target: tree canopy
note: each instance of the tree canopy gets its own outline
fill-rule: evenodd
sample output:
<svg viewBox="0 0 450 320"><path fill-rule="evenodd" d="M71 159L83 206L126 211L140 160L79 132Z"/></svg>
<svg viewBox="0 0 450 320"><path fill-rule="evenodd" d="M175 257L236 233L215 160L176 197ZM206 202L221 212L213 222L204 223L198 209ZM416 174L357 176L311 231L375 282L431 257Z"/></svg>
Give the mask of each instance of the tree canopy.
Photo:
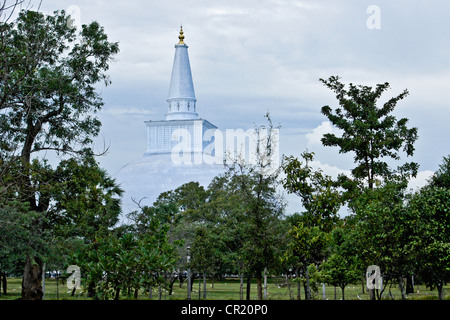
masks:
<svg viewBox="0 0 450 320"><path fill-rule="evenodd" d="M95 21L77 30L67 23L69 18L63 10L47 15L37 11L21 10L16 20L0 23L0 130L2 134L0 138L0 189L2 206L14 201L27 205L28 209L39 214L44 220L39 229L64 233L62 225L76 224L83 220L86 226L79 236L97 223L107 225L115 222L120 209L116 197L120 195L121 191L93 159L92 139L98 134L101 124L95 113L101 109L103 102L97 90L98 82L109 86L110 80L106 73L113 56L119 52L118 43L110 42L103 28ZM23 288L23 299L41 299L40 278L35 275L42 272L42 259L34 259L30 252L26 260ZM54 152L62 158L72 156L78 159L63 160L55 171L45 159L45 152ZM94 221L102 214L104 221ZM27 271L36 273L29 277ZM75 228L83 228L81 223Z"/></svg>
<svg viewBox="0 0 450 320"><path fill-rule="evenodd" d="M398 120L392 114L398 102L403 99L410 93L406 90L377 107L377 103L381 96L390 86L388 82L377 84L375 88L369 86L349 84L348 90L338 76L332 76L327 79L319 79L323 84L334 92L340 107L333 109L329 106L324 106L321 110L333 125L342 131L341 137L331 133L326 133L322 139L323 146L338 146L340 153L353 152L356 166L351 172L356 179L364 179L369 188L373 188L377 180L392 179L393 175L398 175L402 177L417 174L418 166L415 162L406 163L394 170L389 167L388 162L384 158L400 159L400 151L404 151L407 156L412 156L415 149L413 144L418 138L418 128L407 128L408 118L402 118Z"/></svg>

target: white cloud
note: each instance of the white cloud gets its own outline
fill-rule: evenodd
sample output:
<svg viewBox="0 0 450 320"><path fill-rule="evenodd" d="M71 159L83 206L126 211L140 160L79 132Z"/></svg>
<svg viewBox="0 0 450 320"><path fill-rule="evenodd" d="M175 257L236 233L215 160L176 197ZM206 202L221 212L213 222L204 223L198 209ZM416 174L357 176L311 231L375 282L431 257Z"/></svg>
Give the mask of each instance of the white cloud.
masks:
<svg viewBox="0 0 450 320"><path fill-rule="evenodd" d="M129 106L131 107L112 107L104 108L102 112L106 114L117 115L137 114L138 115L153 115L156 113L151 110L147 108L139 108L133 107Z"/></svg>
<svg viewBox="0 0 450 320"><path fill-rule="evenodd" d="M216 7L212 7L214 8L209 8L205 10L206 15L211 16L217 16L236 15L244 15L249 13L249 11L247 10L242 9L238 8L232 9L234 8Z"/></svg>
<svg viewBox="0 0 450 320"><path fill-rule="evenodd" d="M338 134L339 130L333 127L329 121L323 121L320 125L313 129L312 132L305 134L305 135L307 139L307 143L308 147L318 146L322 145L321 139L323 138L324 134L331 133Z"/></svg>
<svg viewBox="0 0 450 320"><path fill-rule="evenodd" d="M315 160L310 163L310 164L313 169L318 170L316 169L320 169L322 170L324 174L328 175L335 179L336 179L339 174L343 174L349 176L351 175L351 171L349 170L342 169L336 166L333 166L325 163L321 163L320 161Z"/></svg>
<svg viewBox="0 0 450 320"><path fill-rule="evenodd" d="M321 144L321 140L324 134L329 133L331 133L332 129L331 124L329 121L324 121L317 127L312 130L312 132L306 134L307 142L308 147Z"/></svg>
<svg viewBox="0 0 450 320"><path fill-rule="evenodd" d="M408 187L414 191L416 191L424 186L428 183L428 181L434 173L435 172L429 170L425 170L425 171L419 171L416 177L411 179L408 185Z"/></svg>

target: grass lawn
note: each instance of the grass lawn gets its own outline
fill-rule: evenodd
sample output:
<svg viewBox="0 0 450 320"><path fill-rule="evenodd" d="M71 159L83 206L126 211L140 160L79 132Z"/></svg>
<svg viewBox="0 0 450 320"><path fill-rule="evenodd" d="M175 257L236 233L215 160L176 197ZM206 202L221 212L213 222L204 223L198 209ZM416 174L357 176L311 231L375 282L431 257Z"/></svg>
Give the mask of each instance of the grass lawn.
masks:
<svg viewBox="0 0 450 320"><path fill-rule="evenodd" d="M240 284L239 279L232 278L214 282L214 287L212 287L211 281L207 280L207 300L239 300L239 290ZM56 279L45 279L45 300L89 300L81 290L77 290L74 296L71 296L71 291L60 280L57 285ZM295 283L291 284L291 296L283 279L268 278L267 293L267 298L274 300L283 300L296 299L297 295L297 286ZM21 297L21 278L8 278L8 295L0 295L0 300L11 299L17 299ZM363 294L361 282L360 284L347 286L345 290L345 300L369 300L367 292ZM179 283L175 282L173 289L173 293L170 297L168 292L163 289L161 291L161 300L186 299L187 296L186 283L180 288ZM437 289L431 291L423 285L415 286L416 293L408 295L408 299L437 299ZM325 298L329 300L334 300L336 291L336 299L341 300L341 289L330 286L326 286L325 293ZM199 299L199 280L195 278L191 298L195 300ZM394 284L391 288L391 293L397 301L401 299L400 291ZM251 287L251 299L256 299L257 295L256 290L256 282L253 281ZM152 300L159 300L159 288L153 288ZM323 300L321 286L314 296L315 300ZM138 299L143 300L149 299L148 294L143 292L139 294ZM445 286L446 299L450 301L450 286ZM386 288L382 298L391 300L388 288ZM122 294L121 299L131 299L133 298ZM301 299L304 299L303 285L301 291ZM244 299L246 287L244 282ZM204 285L201 281L201 289ZM203 291L200 298L203 299Z"/></svg>

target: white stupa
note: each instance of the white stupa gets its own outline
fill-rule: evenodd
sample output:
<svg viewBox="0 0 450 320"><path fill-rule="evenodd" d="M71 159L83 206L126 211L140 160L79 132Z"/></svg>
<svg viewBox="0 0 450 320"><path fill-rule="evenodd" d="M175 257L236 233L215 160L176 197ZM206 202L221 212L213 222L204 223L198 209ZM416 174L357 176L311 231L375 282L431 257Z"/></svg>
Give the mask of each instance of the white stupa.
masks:
<svg viewBox="0 0 450 320"><path fill-rule="evenodd" d="M155 120L144 121L148 129L148 139L147 150L142 158L124 166L115 177L117 181L125 191L122 200L123 215L138 209L136 202L140 202L141 206L151 206L158 196L163 192L175 189L185 183L196 181L206 188L214 177L224 172L224 165L214 157L214 135L210 135L217 127L206 120L199 118L197 111L196 101L188 53L188 47L184 42L184 35L181 27L179 41L175 46L175 54L168 97L167 101L169 105L165 120Z"/></svg>

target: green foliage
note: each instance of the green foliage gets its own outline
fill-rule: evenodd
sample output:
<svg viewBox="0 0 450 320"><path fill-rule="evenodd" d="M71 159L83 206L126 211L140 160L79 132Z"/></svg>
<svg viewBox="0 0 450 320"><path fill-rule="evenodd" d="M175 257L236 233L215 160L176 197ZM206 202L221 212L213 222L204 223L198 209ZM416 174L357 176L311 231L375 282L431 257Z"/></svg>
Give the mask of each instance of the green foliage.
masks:
<svg viewBox="0 0 450 320"><path fill-rule="evenodd" d="M342 256L336 253L330 255L327 259L321 266L321 273L323 281L332 285L340 287L343 292L344 292L346 286L350 284L355 283L361 279L361 273L356 267L356 265L352 258L353 257Z"/></svg>
<svg viewBox="0 0 450 320"><path fill-rule="evenodd" d="M284 252L281 262L285 265L285 269L293 268L301 271L304 276L305 294L307 300L312 299L312 291L316 291L314 287L318 276L317 266L326 258L329 245L329 233L324 231L318 225L308 225L307 223L310 219L303 215L292 221L293 222L287 232L289 241L283 248Z"/></svg>
<svg viewBox="0 0 450 320"><path fill-rule="evenodd" d="M159 284L165 285L164 273L172 272L178 257L176 253L176 246L181 246L183 242L177 241L170 243L169 234L171 210L159 210L152 207L143 207L142 212L133 214L137 222L128 230L117 230L98 234L94 241L83 249L79 251L73 256L72 261L80 267L84 276L84 282L86 289L100 299L119 299L121 290L138 292Z"/></svg>
<svg viewBox="0 0 450 320"><path fill-rule="evenodd" d="M311 264L318 266L327 256L329 237L329 233L335 226L339 219L337 214L342 202L342 196L338 189L338 184L320 170L314 171L310 164L313 159L314 154L306 151L302 153L303 162L292 156L284 158L283 169L286 175L283 181L283 186L289 193L293 193L299 196L306 211L301 215L295 216L290 219L290 228L288 232L290 240L286 247L282 260L294 268L302 270L306 277L306 298L311 299L311 285L309 272L307 268Z"/></svg>
<svg viewBox="0 0 450 320"><path fill-rule="evenodd" d="M383 93L390 87L389 83L377 84L375 88L360 85L356 86L350 83L348 91L338 76L331 76L328 80L320 79L323 84L336 93L336 97L340 106L334 110L328 106L322 107L322 113L343 133L340 137L332 133L326 133L322 139L323 146L338 146L340 153L354 152L354 160L357 165L352 171L353 176L358 180L364 179L370 188L373 188L377 180L390 178L396 174L406 178L410 175L416 176L418 167L417 163L407 163L394 170L390 169L384 158L400 159L400 149L409 156L413 155L414 149L413 143L418 139L417 128L408 128L406 125L409 119L405 118L398 120L391 114L394 110L397 103L410 93L406 90L385 102L381 107L377 107L377 103Z"/></svg>
<svg viewBox="0 0 450 320"><path fill-rule="evenodd" d="M237 257L241 264L240 272L244 271L250 277L255 276L257 280L258 297L262 299L262 286L261 282L263 270L275 266L278 261L277 256L278 250L276 244L282 241L279 222L284 213L284 202L282 198L276 191L280 183L279 176L281 168L277 167L277 163L273 157L278 143L275 129L268 113L266 115L268 126L260 126L255 128L256 142L255 150L250 150L254 155L255 163L247 163L238 157L226 164L227 171L224 177L226 181L225 191L233 195L238 214L234 219L241 226L232 229L239 231L240 246ZM262 130L267 130L267 135L261 134Z"/></svg>
<svg viewBox="0 0 450 320"><path fill-rule="evenodd" d="M436 286L440 290L449 279L450 261L450 241L448 228L450 224L450 201L450 195L448 189L434 185L445 179L446 174L443 165L430 181L429 185L425 186L421 190L410 196L405 195L403 184L390 183L375 189L366 189L353 203L356 215L353 219L352 240L357 251L357 257L363 267L374 264L380 266L385 286L390 281L399 282L403 298L405 298L403 283L404 278L413 274L417 276L430 286ZM444 158L444 164L448 161ZM443 299L443 295L439 297Z"/></svg>
<svg viewBox="0 0 450 320"><path fill-rule="evenodd" d="M108 175L106 171L100 168L92 156L88 156L82 159L72 158L60 162L58 166L47 180L52 182L51 187L48 188L54 204L48 209L49 225L53 230L56 236L67 237L79 236L83 238L87 241L91 241L94 234L101 229L113 227L118 221L118 217L121 211L120 204L120 198L123 192L113 179Z"/></svg>
<svg viewBox="0 0 450 320"><path fill-rule="evenodd" d="M345 287L349 284L355 283L361 279L361 275L362 273L357 260L358 255L353 244L353 239L351 238L353 234L349 228L345 226L341 226L334 229L331 234L330 244L331 252L324 263L320 265L322 280L325 282L341 288L344 298L344 293Z"/></svg>
<svg viewBox="0 0 450 320"><path fill-rule="evenodd" d="M24 257L28 254L39 254L43 255L48 252L48 245L51 238L49 233L43 229L45 219L42 214L34 212L30 212L27 207L19 203L12 203L5 205L0 205L0 272L9 272L17 270L18 265L24 261Z"/></svg>
<svg viewBox="0 0 450 320"><path fill-rule="evenodd" d="M34 11L22 10L15 21L0 23L0 130L2 134L0 138L0 195L5 197L5 202L14 201L27 205L36 217L32 220L32 228L46 234L71 237L79 236L88 238L90 233L101 227L109 227L116 222L119 211L117 196L121 193L111 178L92 161L93 151L89 148L93 137L98 134L101 124L95 114L103 104L96 87L99 82L111 84L106 72L112 57L118 52L118 43L110 43L102 27L96 21L84 26L79 30L68 27L66 13L62 11L49 15ZM53 170L45 160L39 160L35 155L41 151L56 151L58 156L77 155L79 160L71 159L62 161L57 169ZM42 255L46 248L42 247L34 252L28 252L26 262L39 261L38 269L42 267L42 259L33 259L35 255ZM32 281L24 283L23 293L32 292L26 286L40 287L40 277L31 277Z"/></svg>
<svg viewBox="0 0 450 320"><path fill-rule="evenodd" d="M386 286L389 281L402 281L403 278L412 273L412 261L409 253L408 241L409 235L406 227L404 195L402 195L403 187L396 184L390 183L386 185L372 190L368 189L359 197L356 218L357 220L353 234L355 238L360 261L365 268L370 265L376 265L380 267L382 274L383 282Z"/></svg>
<svg viewBox="0 0 450 320"><path fill-rule="evenodd" d="M67 27L67 17L63 11L46 16L37 11L21 11L16 21L2 25L0 30L2 37L0 59L0 130L5 133L0 139L1 151L13 151L19 148L21 156L28 160L32 153L44 150L54 150L65 153L77 151L74 146L79 145L83 146L92 142L91 137L99 133L100 121L92 115L102 107L101 97L96 91L95 84L100 81L107 85L111 82L105 73L112 56L118 52L118 43L109 43L102 27L96 21L84 26L78 35L75 29Z"/></svg>
<svg viewBox="0 0 450 320"><path fill-rule="evenodd" d="M191 182L163 195L158 201L162 201L162 198L170 199L170 203L176 203L181 213L180 222L174 231L179 233L191 247L191 257L190 267L194 270L207 273L213 276L225 273L244 273L252 274L256 265L270 265L274 263L274 239L281 237L278 218L281 210L275 207L269 207L277 203L267 203L260 199L258 203L259 207L257 213L253 212L256 200L247 196L251 191L242 189L244 184L246 188L257 188L253 179L246 175L239 175L229 172L214 179L206 190L197 183ZM267 190L263 191L255 191L256 193L275 192Z"/></svg>
<svg viewBox="0 0 450 320"><path fill-rule="evenodd" d="M302 153L303 162L292 156L284 157L283 170L286 175L283 181L283 186L289 193L293 193L299 196L306 211L305 216L309 218L308 225L313 226L317 226L324 230L330 231L339 218L337 214L342 203L341 195L338 189L338 184L327 175L323 174L321 169L314 171L310 164L313 160L314 154L306 151Z"/></svg>
<svg viewBox="0 0 450 320"><path fill-rule="evenodd" d="M306 226L302 221L289 230L289 234L295 239L295 242L291 244L292 246L292 254L298 257L303 261L308 264L314 263L318 263L323 260L324 256L326 255L326 251L328 244L329 238L328 233L322 231L319 227L315 226Z"/></svg>
<svg viewBox="0 0 450 320"><path fill-rule="evenodd" d="M43 212L47 210L49 205L49 198L42 187L53 182L48 180L50 173L45 162L39 163L31 156L41 151L54 150L60 155L77 154L82 158L93 153L88 147L100 129L100 121L93 115L102 107L102 100L95 87L98 82L111 83L105 72L113 55L118 52L118 43L109 43L102 27L96 22L83 26L79 33L67 26L67 17L63 11L48 15L33 11L21 11L16 21L0 25L1 42L0 59L0 129L2 133L0 140L0 157L3 165L13 169L13 185L20 201L28 201L32 210ZM40 188L41 194L35 193L37 184ZM12 185L6 185L10 190Z"/></svg>
<svg viewBox="0 0 450 320"><path fill-rule="evenodd" d="M429 182L429 184L433 187L443 188L450 189L450 156L448 156L443 158L443 162L439 167L439 168L434 174Z"/></svg>
<svg viewBox="0 0 450 320"><path fill-rule="evenodd" d="M437 287L440 292L440 298L443 299L442 286L450 280L450 188L436 187L437 179L433 179L430 184L421 189L420 191L414 194L409 204L408 217L409 222L411 255L416 261L416 269L424 281L431 287ZM438 173L435 177L440 177L444 181L444 175ZM448 164L448 159L445 159L443 163Z"/></svg>

